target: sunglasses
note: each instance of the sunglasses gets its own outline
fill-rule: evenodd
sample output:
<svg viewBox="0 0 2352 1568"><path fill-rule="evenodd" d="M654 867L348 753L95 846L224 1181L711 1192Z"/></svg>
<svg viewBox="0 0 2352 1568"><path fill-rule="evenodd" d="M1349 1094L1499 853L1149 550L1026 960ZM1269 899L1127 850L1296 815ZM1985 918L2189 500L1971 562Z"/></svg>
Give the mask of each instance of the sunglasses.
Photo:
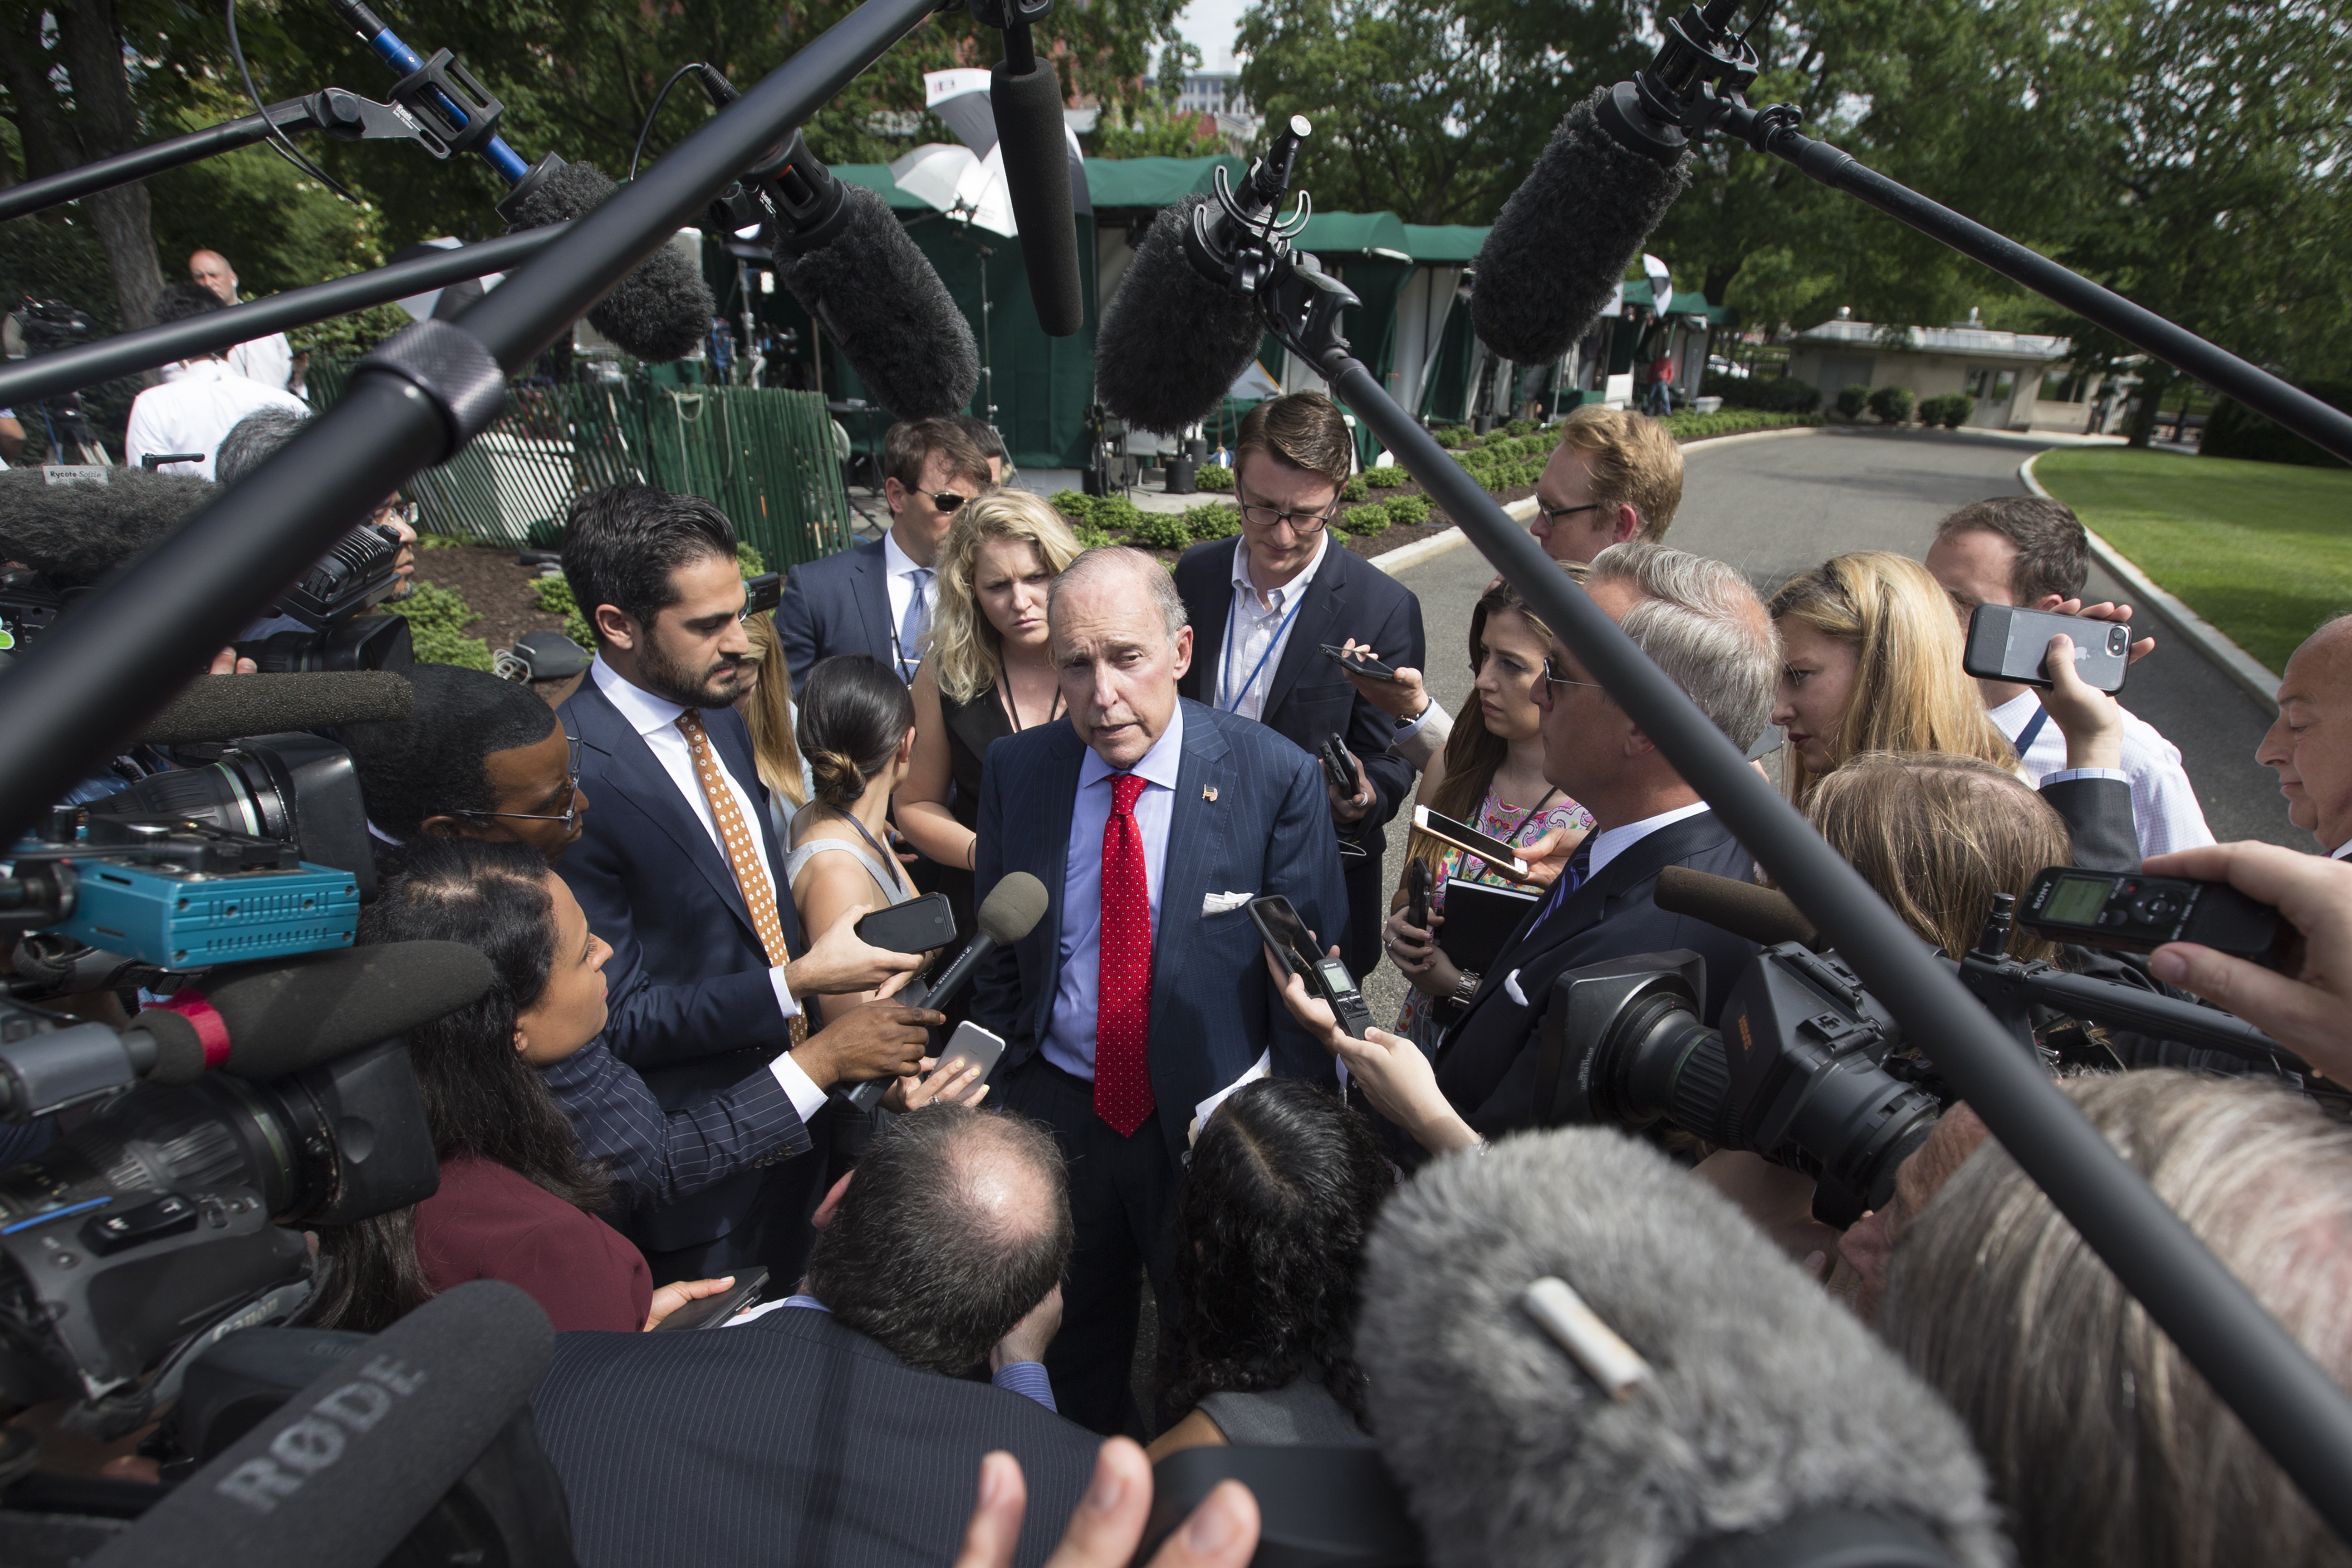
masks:
<svg viewBox="0 0 2352 1568"><path fill-rule="evenodd" d="M938 510L943 513L952 513L961 508L971 498L953 492L936 492L929 494L929 498Z"/></svg>
<svg viewBox="0 0 2352 1568"><path fill-rule="evenodd" d="M570 753L566 777L567 808L560 815L469 810L450 814L469 818L499 818L512 820L562 822L568 833L574 828L579 810L579 785L581 742L577 736L567 734Z"/></svg>

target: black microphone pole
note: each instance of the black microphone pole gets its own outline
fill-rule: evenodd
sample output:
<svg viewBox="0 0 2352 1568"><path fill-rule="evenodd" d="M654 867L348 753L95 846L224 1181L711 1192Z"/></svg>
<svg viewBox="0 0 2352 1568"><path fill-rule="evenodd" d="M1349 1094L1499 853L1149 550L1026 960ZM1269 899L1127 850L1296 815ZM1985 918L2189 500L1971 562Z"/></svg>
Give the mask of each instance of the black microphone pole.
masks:
<svg viewBox="0 0 2352 1568"><path fill-rule="evenodd" d="M416 470L446 461L502 411L506 376L524 366L780 138L805 120L934 11L938 0L867 0L672 150L654 168L572 226L562 245L548 247L454 321L417 322L364 359L341 400L27 649L0 684L0 846L16 840L58 799L110 754L308 565Z"/></svg>
<svg viewBox="0 0 2352 1568"><path fill-rule="evenodd" d="M273 123L283 132L307 131L319 125L308 97L270 104L265 113L251 114L0 190L0 221L33 213L129 182L266 140Z"/></svg>
<svg viewBox="0 0 2352 1568"><path fill-rule="evenodd" d="M526 230L288 291L229 308L18 361L0 369L0 407L25 403L216 351L247 341L507 269L529 258L570 231L570 223Z"/></svg>
<svg viewBox="0 0 2352 1568"><path fill-rule="evenodd" d="M1305 257L1295 257L1259 294L1275 333L1308 361L1623 709L1854 969L2030 1177L2039 1185L2341 1537L2352 1541L2352 1400L2166 1205L1960 983L1955 971L1936 958L1696 705L1381 385L1339 335L1339 316L1357 300Z"/></svg>

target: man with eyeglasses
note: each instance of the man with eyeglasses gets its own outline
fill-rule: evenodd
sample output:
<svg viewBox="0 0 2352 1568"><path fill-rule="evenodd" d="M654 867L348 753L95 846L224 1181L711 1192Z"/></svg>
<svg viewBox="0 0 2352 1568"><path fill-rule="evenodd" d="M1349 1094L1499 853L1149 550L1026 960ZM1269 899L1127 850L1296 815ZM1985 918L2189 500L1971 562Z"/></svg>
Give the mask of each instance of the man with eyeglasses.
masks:
<svg viewBox="0 0 2352 1568"><path fill-rule="evenodd" d="M922 659L938 594L937 570L941 545L960 507L993 488L989 459L955 418L942 417L899 423L889 430L884 443L884 496L893 519L885 537L792 569L775 613L775 624L788 663L796 700L814 664L835 655L866 654L888 666L910 685Z"/></svg>
<svg viewBox="0 0 2352 1568"><path fill-rule="evenodd" d="M1178 562L1173 577L1192 624L1196 649L1181 688L1184 697L1265 724L1312 755L1338 734L1357 762L1352 788L1326 787L1342 842L1349 920L1340 946L1349 966L1360 975L1377 962L1389 891L1381 866L1385 826L1413 789L1414 766L1391 750L1402 725L1357 690L1320 647L1352 643L1389 664L1420 668L1426 653L1421 607L1412 593L1335 540L1328 525L1354 465L1354 439L1339 409L1320 393L1299 393L1263 402L1244 417L1234 446L1242 538L1196 544Z"/></svg>

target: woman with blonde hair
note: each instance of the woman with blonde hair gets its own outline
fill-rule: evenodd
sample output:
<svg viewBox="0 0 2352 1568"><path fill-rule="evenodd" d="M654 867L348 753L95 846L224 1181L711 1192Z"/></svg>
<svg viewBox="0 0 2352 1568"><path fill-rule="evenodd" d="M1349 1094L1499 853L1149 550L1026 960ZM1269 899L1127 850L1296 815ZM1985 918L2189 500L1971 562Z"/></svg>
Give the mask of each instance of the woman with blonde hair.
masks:
<svg viewBox="0 0 2352 1568"><path fill-rule="evenodd" d="M809 798L806 764L795 740L796 712L792 698L792 681L787 658L771 616L756 615L744 623L757 657L755 682L733 704L744 718L751 737L759 776L770 793L770 810L780 843L790 843L792 819Z"/></svg>
<svg viewBox="0 0 2352 1568"><path fill-rule="evenodd" d="M1986 713L1977 683L1962 671L1962 640L1945 592L1921 564L1888 552L1864 551L1841 555L1790 580L1773 595L1769 609L1784 645L1783 676L1772 721L1785 731L1784 781L1791 799L1801 805L1816 782L1861 752L1934 752L1971 757L2013 769L2015 752Z"/></svg>
<svg viewBox="0 0 2352 1568"><path fill-rule="evenodd" d="M940 552L938 601L923 660L912 686L916 729L911 770L896 795L898 830L941 869L940 888L956 902L959 926L970 929L978 805L983 758L993 741L1060 717L1063 706L1051 658L1046 619L1047 586L1081 550L1067 523L1042 498L1019 489L988 492L959 509Z"/></svg>

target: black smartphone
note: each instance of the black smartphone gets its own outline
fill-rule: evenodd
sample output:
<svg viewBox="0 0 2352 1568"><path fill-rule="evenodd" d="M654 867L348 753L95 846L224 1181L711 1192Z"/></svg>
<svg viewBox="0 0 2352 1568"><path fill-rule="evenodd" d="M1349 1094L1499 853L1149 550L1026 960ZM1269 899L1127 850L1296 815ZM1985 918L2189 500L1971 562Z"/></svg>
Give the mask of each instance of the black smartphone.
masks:
<svg viewBox="0 0 2352 1568"><path fill-rule="evenodd" d="M1342 1031L1352 1037L1364 1038L1371 1024L1369 1009L1354 979L1338 958L1317 952L1314 941L1286 898L1276 896L1253 900L1248 910L1264 940L1292 972L1304 979L1309 990L1332 1006Z"/></svg>
<svg viewBox="0 0 2352 1568"><path fill-rule="evenodd" d="M1519 858L1514 847L1450 817L1416 805L1412 816L1412 825L1416 829L1487 862L1496 870L1520 881L1533 880L1530 866Z"/></svg>
<svg viewBox="0 0 2352 1568"><path fill-rule="evenodd" d="M1342 797L1352 798L1358 792L1356 763L1342 736L1335 732L1328 736L1319 753L1325 775L1332 786Z"/></svg>
<svg viewBox="0 0 2352 1568"><path fill-rule="evenodd" d="M1398 679L1394 667L1371 657L1359 658L1334 645L1321 644L1318 647L1324 656L1345 668L1348 671L1371 679L1393 682Z"/></svg>
<svg viewBox="0 0 2352 1568"><path fill-rule="evenodd" d="M691 1301L669 1314L657 1326L658 1331L707 1329L719 1326L740 1311L760 1302L770 1274L765 1267L758 1267L738 1275L736 1284L724 1291Z"/></svg>
<svg viewBox="0 0 2352 1568"><path fill-rule="evenodd" d="M2051 867L2040 871L2027 889L2016 914L2017 922L2040 934L2079 944L2142 953L2172 941L2196 942L2235 956L2265 963L2275 959L2291 927L2283 922L2274 908L2253 900L2224 883L2160 877L2095 872L2072 867Z"/></svg>
<svg viewBox="0 0 2352 1568"><path fill-rule="evenodd" d="M945 894L932 893L874 911L860 919L856 928L858 937L869 945L892 952L922 953L948 946L958 935L950 902Z"/></svg>
<svg viewBox="0 0 2352 1568"><path fill-rule="evenodd" d="M1969 677L2048 688L2053 684L2046 672L2048 641L2062 632L2074 640L2077 672L2087 685L2111 694L2124 687L2133 637L2129 626L2007 605L1983 604L1971 612L1962 665Z"/></svg>
<svg viewBox="0 0 2352 1568"><path fill-rule="evenodd" d="M1408 904L1407 920L1415 929L1425 931L1429 929L1430 906L1429 902L1433 879L1428 863L1416 858L1408 862L1407 876Z"/></svg>

